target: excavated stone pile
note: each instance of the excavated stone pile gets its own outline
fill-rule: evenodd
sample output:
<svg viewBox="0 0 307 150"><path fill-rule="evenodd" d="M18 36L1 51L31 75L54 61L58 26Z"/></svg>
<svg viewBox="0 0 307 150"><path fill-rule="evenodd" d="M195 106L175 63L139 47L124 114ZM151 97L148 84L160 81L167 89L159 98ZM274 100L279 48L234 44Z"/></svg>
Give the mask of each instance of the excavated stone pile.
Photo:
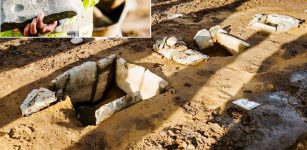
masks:
<svg viewBox="0 0 307 150"><path fill-rule="evenodd" d="M289 16L277 14L256 14L253 19L249 24L252 28L259 30L263 30L269 32L286 32L292 29L297 28L298 28L303 21L299 19Z"/></svg>

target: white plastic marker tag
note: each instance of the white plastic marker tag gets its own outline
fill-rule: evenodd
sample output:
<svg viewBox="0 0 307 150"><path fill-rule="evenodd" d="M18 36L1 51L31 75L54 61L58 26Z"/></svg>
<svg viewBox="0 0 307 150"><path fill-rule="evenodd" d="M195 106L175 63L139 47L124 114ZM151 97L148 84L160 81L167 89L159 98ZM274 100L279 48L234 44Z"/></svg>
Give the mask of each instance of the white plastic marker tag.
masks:
<svg viewBox="0 0 307 150"><path fill-rule="evenodd" d="M239 99L232 102L232 103L241 107L247 110L251 110L259 106L260 104L256 102L247 100L248 99Z"/></svg>

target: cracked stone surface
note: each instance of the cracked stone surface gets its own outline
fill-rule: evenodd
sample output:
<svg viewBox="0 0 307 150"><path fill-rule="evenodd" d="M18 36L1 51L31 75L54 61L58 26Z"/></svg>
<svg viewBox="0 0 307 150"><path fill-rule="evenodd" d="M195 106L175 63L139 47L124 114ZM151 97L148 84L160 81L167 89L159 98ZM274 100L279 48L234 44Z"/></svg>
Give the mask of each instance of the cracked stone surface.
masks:
<svg viewBox="0 0 307 150"><path fill-rule="evenodd" d="M34 113L49 106L53 103L57 101L57 99L54 92L44 88L39 88L41 89L35 89L30 92L27 97L20 106L21 111L23 116L29 116Z"/></svg>
<svg viewBox="0 0 307 150"><path fill-rule="evenodd" d="M35 17L43 12L45 15L44 22L47 23L57 20L60 20L65 18L69 18L81 13L84 9L81 0L25 0L1 0L1 25L2 31L7 30L11 28L21 27L30 21Z"/></svg>

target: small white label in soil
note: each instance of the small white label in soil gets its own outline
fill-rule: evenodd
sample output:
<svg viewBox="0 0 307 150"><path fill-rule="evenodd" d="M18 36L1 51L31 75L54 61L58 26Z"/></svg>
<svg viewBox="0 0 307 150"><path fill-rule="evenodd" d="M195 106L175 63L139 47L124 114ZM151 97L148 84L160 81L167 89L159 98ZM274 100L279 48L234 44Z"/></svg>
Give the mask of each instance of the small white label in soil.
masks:
<svg viewBox="0 0 307 150"><path fill-rule="evenodd" d="M232 102L232 103L241 107L247 110L251 110L259 106L260 104L256 102L247 100L248 99L239 99Z"/></svg>

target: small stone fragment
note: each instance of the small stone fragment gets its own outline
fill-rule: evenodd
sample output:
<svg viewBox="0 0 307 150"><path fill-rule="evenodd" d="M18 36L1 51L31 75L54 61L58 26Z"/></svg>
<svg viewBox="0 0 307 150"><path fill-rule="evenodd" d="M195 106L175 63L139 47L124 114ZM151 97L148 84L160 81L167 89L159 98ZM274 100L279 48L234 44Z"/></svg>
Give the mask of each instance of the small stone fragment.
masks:
<svg viewBox="0 0 307 150"><path fill-rule="evenodd" d="M134 93L130 96L126 96L118 99L102 106L98 109L95 111L96 123L97 125L108 118L115 114L115 113L120 111L141 101L142 100L141 96L139 92L135 92L137 93Z"/></svg>
<svg viewBox="0 0 307 150"><path fill-rule="evenodd" d="M95 84L96 80L97 70L97 66L96 62L87 62L79 66L77 66L67 71L68 72L70 77L67 84L65 91L65 94L70 96L71 100L73 104L91 102L92 98L93 90L93 85Z"/></svg>
<svg viewBox="0 0 307 150"><path fill-rule="evenodd" d="M239 99L232 102L232 103L241 107L247 110L251 110L259 106L260 104L256 102L247 100L248 99Z"/></svg>
<svg viewBox="0 0 307 150"><path fill-rule="evenodd" d="M73 38L72 37L71 42L72 44L76 45L80 44L84 42L83 38L77 37Z"/></svg>
<svg viewBox="0 0 307 150"><path fill-rule="evenodd" d="M209 47L212 47L214 44L214 42L209 31L207 29L203 29L199 31L198 31L194 38L194 39L196 42L200 50L203 50Z"/></svg>
<svg viewBox="0 0 307 150"><path fill-rule="evenodd" d="M173 59L176 62L180 64L187 65L195 65L201 62L204 62L208 60L209 58L210 57L199 52L192 50L185 50L187 51L178 52L174 54Z"/></svg>
<svg viewBox="0 0 307 150"><path fill-rule="evenodd" d="M57 101L57 99L54 92L44 88L39 88L41 89L35 89L30 92L27 97L20 106L21 111L23 116L28 116L40 110L49 106L53 103Z"/></svg>
<svg viewBox="0 0 307 150"><path fill-rule="evenodd" d="M130 95L138 91L140 91L142 82L143 81L143 77L146 69L144 67L128 63L122 58L118 58L116 64L116 82L119 88L120 88L128 94L130 94Z"/></svg>
<svg viewBox="0 0 307 150"><path fill-rule="evenodd" d="M160 94L165 91L165 89L169 84L169 83L160 77L153 73L148 70L146 70L144 74L143 80L140 91L142 99L145 100L153 97L159 94Z"/></svg>

